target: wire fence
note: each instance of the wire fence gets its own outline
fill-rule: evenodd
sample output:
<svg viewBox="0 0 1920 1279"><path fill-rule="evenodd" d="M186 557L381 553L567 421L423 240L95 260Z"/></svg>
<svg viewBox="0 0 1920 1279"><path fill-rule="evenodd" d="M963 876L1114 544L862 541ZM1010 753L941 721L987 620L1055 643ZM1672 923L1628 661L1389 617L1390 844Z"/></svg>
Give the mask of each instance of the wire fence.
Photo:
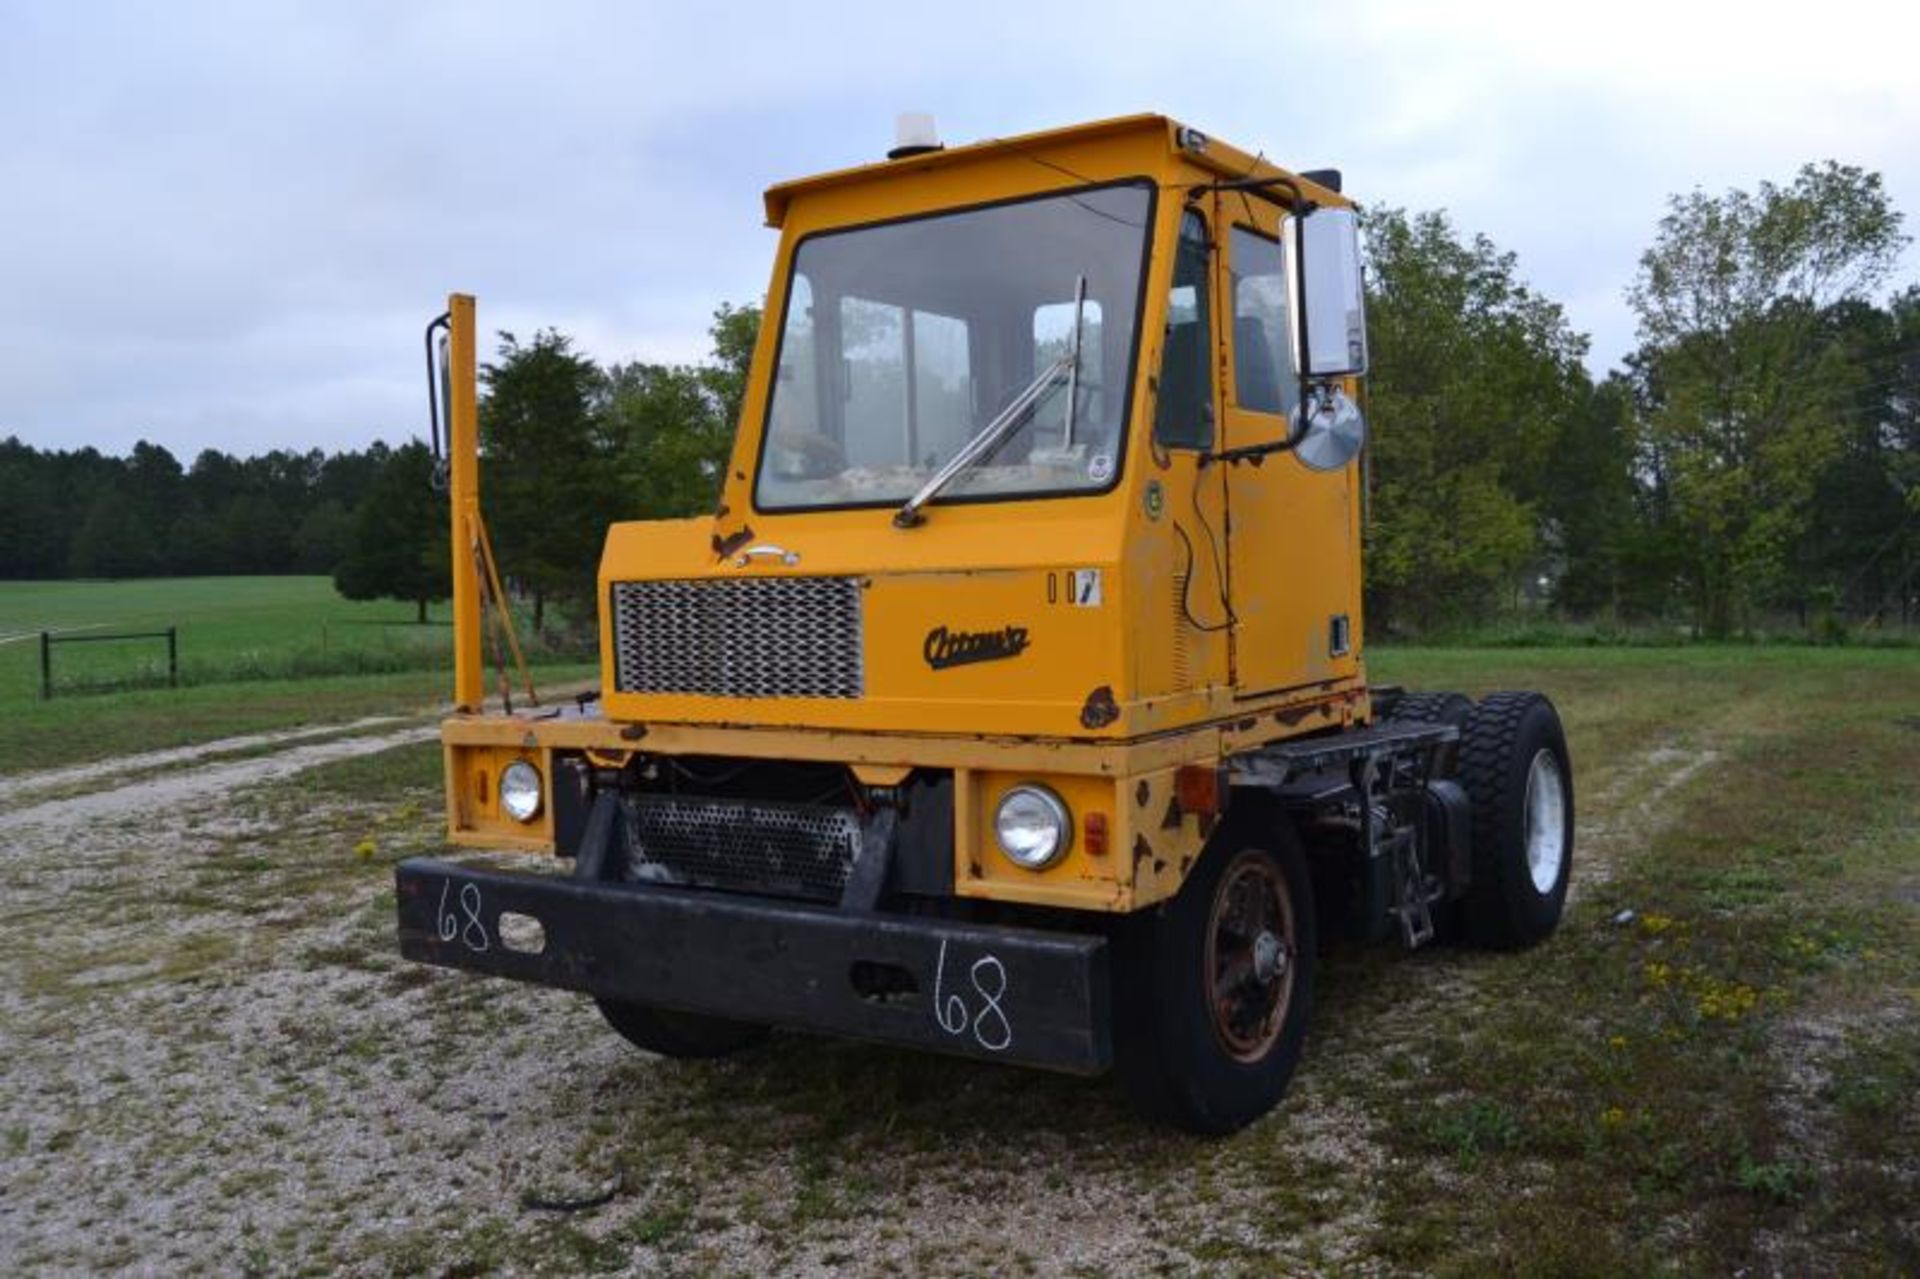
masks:
<svg viewBox="0 0 1920 1279"><path fill-rule="evenodd" d="M178 687L179 672L177 627L171 626L162 631L124 632L101 634L60 634L44 630L40 632L41 700L51 700L56 690L53 659L55 647L59 645L148 640L165 640L167 648L167 687Z"/></svg>

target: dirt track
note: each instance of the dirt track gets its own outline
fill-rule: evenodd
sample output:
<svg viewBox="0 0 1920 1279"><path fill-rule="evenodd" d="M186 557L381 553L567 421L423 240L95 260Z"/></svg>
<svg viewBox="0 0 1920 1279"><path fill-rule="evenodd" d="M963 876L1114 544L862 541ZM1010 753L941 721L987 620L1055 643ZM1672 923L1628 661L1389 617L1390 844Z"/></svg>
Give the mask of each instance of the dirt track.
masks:
<svg viewBox="0 0 1920 1279"><path fill-rule="evenodd" d="M1065 1273L1391 1274L1506 1269L1859 1274L1920 1257L1908 1204L1920 1186L1911 1095L1920 1048L1913 965L1911 731L1866 692L1887 686L1871 669L1854 685L1809 678L1793 696L1856 708L1853 722L1808 728L1794 706L1649 674L1631 699L1602 671L1572 700L1582 804L1574 915L1547 948L1515 957L1444 950L1328 956L1306 1058L1282 1109L1231 1140L1207 1144L1138 1125L1110 1085L791 1035L721 1064L670 1063L632 1050L575 996L404 965L393 953L391 863L439 847L439 764L424 720L383 718L122 759L111 776L73 769L8 779L0 821L0 1274L183 1273ZM536 1205L612 1197L577 1214ZM1872 824L1832 818L1872 802Z"/></svg>
<svg viewBox="0 0 1920 1279"><path fill-rule="evenodd" d="M464 1262L571 1273L582 1268L827 1272L911 1268L1129 1270L1145 1258L1179 1267L1193 1260L1190 1231L1139 1210L1155 1197L1168 1152L1204 1156L1204 1146L1134 1127L1106 1086L788 1036L734 1064L681 1066L632 1051L577 998L400 965L393 956L386 863L434 836L430 791L388 797L370 826L364 806L305 793L308 769L426 740L432 727L377 722L317 744L302 734L260 736L122 762L120 783L4 812L9 928L0 943L0 1042L10 1084L0 1099L0 1271L441 1270ZM1308 1100L1293 1115L1303 1167L1377 1165L1352 1113ZM1369 1198L1329 1192L1315 1255L1333 1261L1364 1231ZM857 1113L870 1085L908 1099L918 1131L872 1132ZM576 1217L527 1207L529 1201L593 1196L618 1190L608 1210ZM1053 1228L1037 1236L1010 1220L1011 1204L1034 1194L1049 1199ZM1211 1193L1230 1200L1255 1190L1250 1176L1223 1165L1210 1170ZM647 1163L622 1150L635 1130L653 1129ZM817 1153L823 1111L848 1148ZM1083 1149L1086 1121L1121 1135ZM71 778L42 773L31 790L59 791Z"/></svg>

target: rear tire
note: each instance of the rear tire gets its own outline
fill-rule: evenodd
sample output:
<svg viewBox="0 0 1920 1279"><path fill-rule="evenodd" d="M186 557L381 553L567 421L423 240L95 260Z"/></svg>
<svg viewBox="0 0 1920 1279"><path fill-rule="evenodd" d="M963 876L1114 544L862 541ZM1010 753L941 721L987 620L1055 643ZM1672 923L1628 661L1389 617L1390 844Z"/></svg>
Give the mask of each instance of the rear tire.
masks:
<svg viewBox="0 0 1920 1279"><path fill-rule="evenodd" d="M1175 899L1123 921L1115 948L1116 1064L1123 1084L1141 1113L1205 1136L1228 1134L1268 1112L1282 1096L1301 1055L1311 1007L1317 937L1313 898L1307 866L1293 831L1282 816L1273 815L1256 824L1238 820L1218 833Z"/></svg>
<svg viewBox="0 0 1920 1279"><path fill-rule="evenodd" d="M1382 718L1390 722L1421 722L1445 724L1462 729L1475 707L1471 699L1457 692L1406 693L1396 700ZM1434 775L1442 778L1455 776L1460 745L1456 742L1443 745L1435 755Z"/></svg>
<svg viewBox="0 0 1920 1279"><path fill-rule="evenodd" d="M659 1008L649 1005L596 998L595 1002L609 1025L636 1047L662 1056L681 1059L710 1059L725 1056L763 1041L769 1033L765 1026L706 1015Z"/></svg>
<svg viewBox="0 0 1920 1279"><path fill-rule="evenodd" d="M1404 694L1394 701L1384 718L1395 721L1415 721L1445 723L1460 726L1475 707L1471 699L1457 692L1425 692Z"/></svg>
<svg viewBox="0 0 1920 1279"><path fill-rule="evenodd" d="M1461 729L1460 778L1470 800L1473 878L1466 899L1467 939L1474 944L1497 949L1520 949L1537 943L1555 931L1563 913L1571 872L1574 836L1573 776L1563 728L1553 704L1539 693L1494 693L1477 705Z"/></svg>

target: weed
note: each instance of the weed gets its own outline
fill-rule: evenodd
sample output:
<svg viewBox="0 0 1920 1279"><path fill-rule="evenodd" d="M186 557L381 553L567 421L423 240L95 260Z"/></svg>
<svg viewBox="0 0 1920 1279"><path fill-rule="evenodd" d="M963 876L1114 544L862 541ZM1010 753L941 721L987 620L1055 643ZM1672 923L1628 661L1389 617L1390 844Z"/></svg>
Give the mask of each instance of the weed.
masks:
<svg viewBox="0 0 1920 1279"><path fill-rule="evenodd" d="M649 1247L658 1247L686 1232L692 1223L692 1215L683 1205L649 1211L623 1228L621 1234L633 1244Z"/></svg>
<svg viewBox="0 0 1920 1279"><path fill-rule="evenodd" d="M1427 1121L1424 1130L1428 1141L1437 1149L1468 1163L1483 1153L1511 1149L1520 1136L1520 1125L1511 1112L1497 1102L1483 1098L1474 1099L1444 1106Z"/></svg>
<svg viewBox="0 0 1920 1279"><path fill-rule="evenodd" d="M1807 1170L1796 1164L1781 1161L1758 1162L1742 1154L1735 1170L1734 1183L1742 1190L1781 1204L1790 1204L1800 1199L1807 1189L1811 1179Z"/></svg>

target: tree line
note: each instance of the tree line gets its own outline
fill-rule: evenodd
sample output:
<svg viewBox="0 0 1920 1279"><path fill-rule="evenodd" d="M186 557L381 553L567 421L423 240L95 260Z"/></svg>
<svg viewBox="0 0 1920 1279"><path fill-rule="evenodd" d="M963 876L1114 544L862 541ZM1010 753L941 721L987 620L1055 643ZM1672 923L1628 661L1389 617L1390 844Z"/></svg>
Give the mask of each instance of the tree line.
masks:
<svg viewBox="0 0 1920 1279"><path fill-rule="evenodd" d="M40 451L10 437L0 442L0 579L109 578L260 574L331 574L340 593L352 599L394 598L425 607L448 594L448 523L443 469L420 439L335 453L276 451L245 459L206 449L186 467L166 448L142 441L123 459L93 449ZM758 309L722 306L713 318L711 358L693 365L630 363L600 368L557 331L543 330L526 342L502 332L495 360L482 365L480 422L484 505L497 556L542 629L551 604L565 606L573 622L589 621L593 576L605 527L616 520L685 516L710 506L738 412L759 320Z"/></svg>
<svg viewBox="0 0 1920 1279"><path fill-rule="evenodd" d="M1804 166L1788 184L1672 197L1628 291L1639 342L1621 368L1596 381L1583 366L1588 340L1519 275L1516 259L1481 236L1462 236L1443 213L1375 209L1368 217L1372 445L1367 590L1370 628L1417 633L1463 625L1531 600L1564 617L1624 625L1675 620L1708 637L1727 637L1778 620L1830 638L1849 626L1920 622L1920 288L1910 284L1879 299L1908 240L1878 174L1831 162Z"/></svg>
<svg viewBox="0 0 1920 1279"><path fill-rule="evenodd" d="M141 441L126 457L107 456L92 448L41 452L12 437L0 440L0 578L116 578L201 575L331 573L345 551L354 514L378 475L391 464L394 450L379 442L364 450L337 453L276 451L244 459L216 450L204 450L186 466L164 447Z"/></svg>
<svg viewBox="0 0 1920 1279"><path fill-rule="evenodd" d="M1367 211L1369 305L1367 607L1373 633L1432 634L1523 611L1615 626L1673 622L1718 638L1782 621L1823 637L1860 625L1920 623L1920 285L1888 290L1906 236L1878 174L1830 162L1803 167L1787 184L1672 197L1628 291L1639 342L1621 368L1595 379L1584 364L1589 342L1489 238L1462 233L1444 212ZM428 601L446 595L446 517L435 461L419 441L331 455L277 452L242 460L209 450L184 469L165 449L141 443L123 460L88 451L40 453L11 439L0 445L0 577L331 572L344 595ZM711 356L695 365L595 364L559 331L504 335L482 372L482 484L495 550L540 630L553 611L590 626L592 582L605 527L614 520L692 515L710 509L737 419L760 312L725 306L714 315Z"/></svg>

